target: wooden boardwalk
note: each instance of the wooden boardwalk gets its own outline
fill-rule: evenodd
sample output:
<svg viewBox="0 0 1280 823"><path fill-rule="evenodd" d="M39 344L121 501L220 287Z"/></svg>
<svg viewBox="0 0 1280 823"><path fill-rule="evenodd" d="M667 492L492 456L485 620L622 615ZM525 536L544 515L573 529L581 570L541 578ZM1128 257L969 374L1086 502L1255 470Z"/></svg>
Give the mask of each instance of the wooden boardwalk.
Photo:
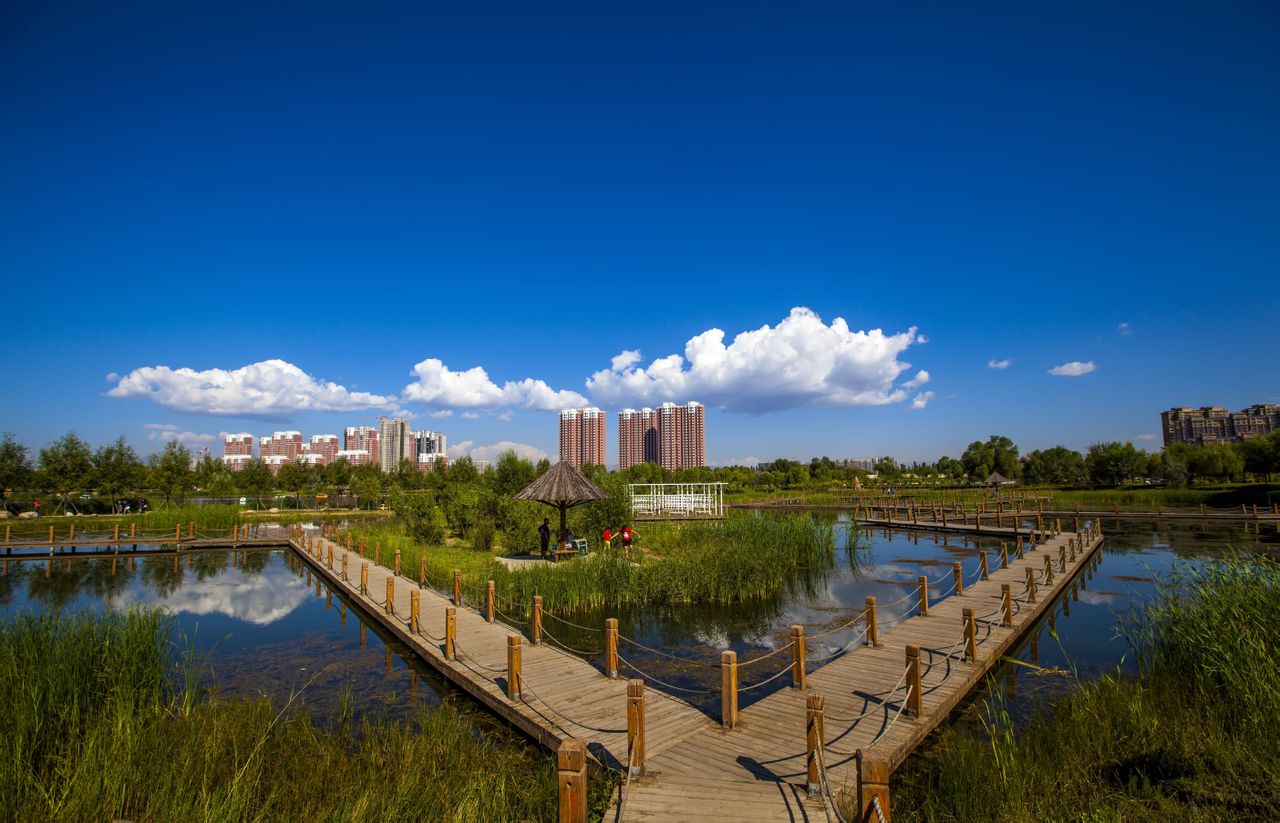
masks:
<svg viewBox="0 0 1280 823"><path fill-rule="evenodd" d="M734 706L715 719L679 698L647 687L643 705L644 771L628 778L607 820L703 819L714 816L737 820L837 820L835 802L866 803L875 796L888 817L888 777L1063 593L1084 584L1101 542L1100 534L1065 532L1010 558L1005 568L997 555L985 576L976 562L961 571L961 593L952 572L928 583L928 615L920 614L919 589L874 610L877 642L869 646L866 616L806 638L803 646L815 650L799 668L809 670L802 688L782 688L740 712ZM569 738L582 739L595 760L613 769L636 765L628 752L628 681L610 678L585 661L548 644L534 645L515 629L482 615L483 604L452 605L449 597L379 565L331 540L296 530L289 544L320 574L453 683L531 737L553 749ZM809 700L813 693L822 694L821 748L808 746ZM732 694L767 685L751 663L734 670L741 681ZM795 678L797 641L774 652L776 663L794 662L773 677ZM509 695L508 659L513 643L521 658L518 694ZM446 636L450 610L454 621L453 657ZM414 596L418 599L419 629L412 626ZM1028 575L1036 582L1034 598L1027 587ZM1010 589L1007 619L1003 585Z"/></svg>

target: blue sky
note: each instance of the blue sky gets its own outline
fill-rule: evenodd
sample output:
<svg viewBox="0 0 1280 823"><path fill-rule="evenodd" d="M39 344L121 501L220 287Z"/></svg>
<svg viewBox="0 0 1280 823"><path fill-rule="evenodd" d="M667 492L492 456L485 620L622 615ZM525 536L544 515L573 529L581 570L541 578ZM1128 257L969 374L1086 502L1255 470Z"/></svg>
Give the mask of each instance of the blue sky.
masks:
<svg viewBox="0 0 1280 823"><path fill-rule="evenodd" d="M1275 323L1280 304L1280 12L1272 3L1138 4L652 3L630 8L548 2L537 4L7 4L0 13L0 262L6 275L6 379L0 426L37 448L72 427L96 444L124 434L148 452L176 432L194 445L223 431L328 433L398 408L472 448L510 442L553 453L556 407L577 394L609 410L665 399L708 403L708 457L716 463L816 454L934 459L994 432L1010 435L1023 449L1155 436L1160 411L1172 405L1243 405L1280 399Z"/></svg>

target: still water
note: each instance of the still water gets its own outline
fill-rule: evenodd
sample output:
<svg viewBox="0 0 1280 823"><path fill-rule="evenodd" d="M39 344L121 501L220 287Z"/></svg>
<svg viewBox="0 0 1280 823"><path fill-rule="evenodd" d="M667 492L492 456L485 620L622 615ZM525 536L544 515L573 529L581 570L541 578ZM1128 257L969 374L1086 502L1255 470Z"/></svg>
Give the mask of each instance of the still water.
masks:
<svg viewBox="0 0 1280 823"><path fill-rule="evenodd" d="M0 560L0 617L39 610L89 610L161 607L173 615L177 645L206 657L205 683L223 696L267 696L280 706L296 693L313 717L332 720L344 708L357 718L414 720L419 706L450 702L488 727L495 723L402 647L320 582L288 551L262 550L112 559ZM914 532L851 529L847 517L815 514L834 524L838 553L833 569L798 571L780 596L725 606L675 605L548 616L544 621L546 639L571 649L603 670L602 630L606 616L619 618L624 676L644 676L653 688L663 688L714 715L718 714L720 651L733 648L744 662L784 646L790 625L803 623L809 636L839 629L808 643L811 661L858 647L860 626L837 629L862 613L867 595L877 597L882 625L914 612L916 577L930 577L932 601L947 592L953 562L962 562L968 581L978 572L977 552L987 550L995 562L1000 540ZM1280 553L1274 527L1260 531L1168 521L1103 520L1105 538L1099 569L1068 605L1060 602L1012 655L1032 666L1006 665L998 680L1018 713L1073 685L1072 672L1084 679L1133 664L1121 632L1129 614L1178 560L1196 564L1232 549ZM747 706L789 683L786 675L769 681L789 664L785 652L742 668L740 705Z"/></svg>

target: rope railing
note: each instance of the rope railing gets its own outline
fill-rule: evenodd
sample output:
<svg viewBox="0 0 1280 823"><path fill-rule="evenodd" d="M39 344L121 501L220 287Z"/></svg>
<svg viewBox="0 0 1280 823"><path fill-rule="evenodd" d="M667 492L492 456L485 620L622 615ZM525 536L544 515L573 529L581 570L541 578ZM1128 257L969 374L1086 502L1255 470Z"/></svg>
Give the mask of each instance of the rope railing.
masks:
<svg viewBox="0 0 1280 823"><path fill-rule="evenodd" d="M554 636L548 631L544 625L541 631L542 636L548 639L565 650L582 657L593 657L603 653L603 649L591 651L583 651L570 646Z"/></svg>
<svg viewBox="0 0 1280 823"><path fill-rule="evenodd" d="M693 689L679 686L666 682L641 669L620 654L617 654L618 661L644 677L667 688L687 693L701 695L708 695L717 694L719 690Z"/></svg>
<svg viewBox="0 0 1280 823"><path fill-rule="evenodd" d="M793 662L783 669L762 681L750 686L738 686L738 692L741 693L751 691L767 685L780 677L792 671L795 665Z"/></svg>
<svg viewBox="0 0 1280 823"><path fill-rule="evenodd" d="M863 643L868 632L868 630L865 626L849 643L835 652L825 657L809 657L806 662L813 663L820 663L829 661L848 652L855 647L859 646ZM810 640L814 638L806 638Z"/></svg>
<svg viewBox="0 0 1280 823"><path fill-rule="evenodd" d="M687 658L672 654L668 652L650 647L626 636L619 633L618 638L646 651L684 663L696 666L703 666L716 669L720 668L720 663L709 663L704 661Z"/></svg>

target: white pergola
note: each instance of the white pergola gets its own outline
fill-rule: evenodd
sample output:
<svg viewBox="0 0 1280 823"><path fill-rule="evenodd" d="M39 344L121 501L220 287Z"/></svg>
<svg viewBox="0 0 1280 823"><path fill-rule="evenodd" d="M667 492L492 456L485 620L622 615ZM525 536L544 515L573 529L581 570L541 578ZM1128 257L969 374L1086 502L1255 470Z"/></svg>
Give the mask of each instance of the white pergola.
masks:
<svg viewBox="0 0 1280 823"><path fill-rule="evenodd" d="M658 518L674 518L687 517L718 518L724 516L724 483L720 482L699 483L630 484L633 515L637 517Z"/></svg>

